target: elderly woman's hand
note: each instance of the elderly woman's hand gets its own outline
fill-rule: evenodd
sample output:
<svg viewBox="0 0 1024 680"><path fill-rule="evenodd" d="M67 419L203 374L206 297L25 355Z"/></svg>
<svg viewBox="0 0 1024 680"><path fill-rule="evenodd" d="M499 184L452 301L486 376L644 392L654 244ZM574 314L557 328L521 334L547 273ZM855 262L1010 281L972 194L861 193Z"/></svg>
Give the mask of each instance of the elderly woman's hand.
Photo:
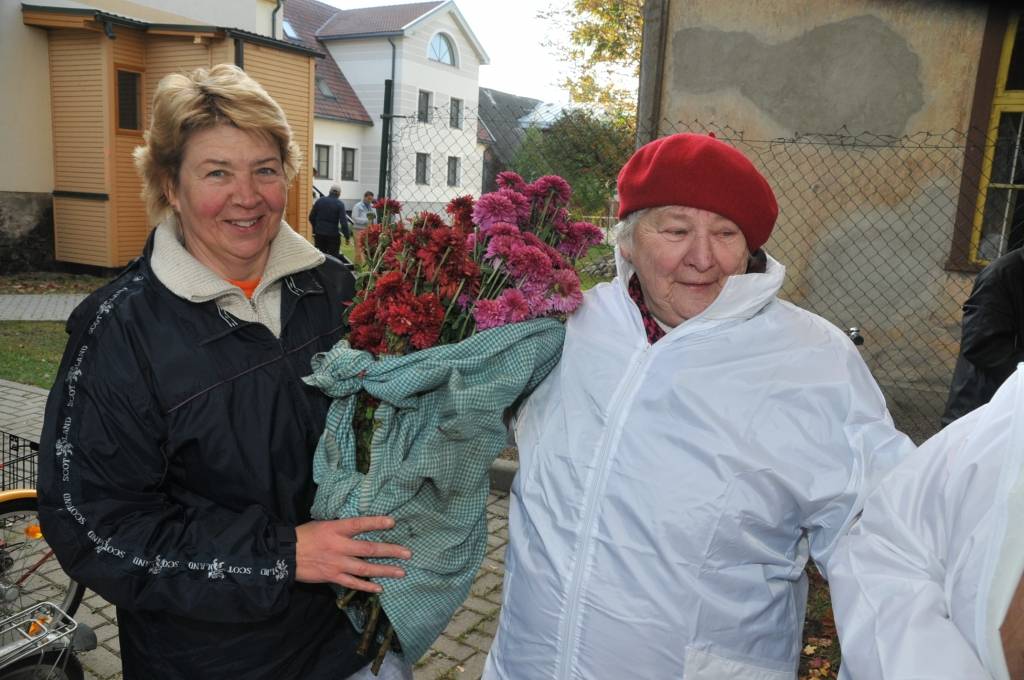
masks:
<svg viewBox="0 0 1024 680"><path fill-rule="evenodd" d="M410 550L399 545L359 540L354 537L366 532L390 529L394 526L394 520L383 515L324 521L312 521L296 527L296 580L300 582L321 583L333 583L355 590L380 593L382 586L364 579L377 577L402 578L406 573L399 567L372 563L362 559L370 557L408 559L412 556Z"/></svg>

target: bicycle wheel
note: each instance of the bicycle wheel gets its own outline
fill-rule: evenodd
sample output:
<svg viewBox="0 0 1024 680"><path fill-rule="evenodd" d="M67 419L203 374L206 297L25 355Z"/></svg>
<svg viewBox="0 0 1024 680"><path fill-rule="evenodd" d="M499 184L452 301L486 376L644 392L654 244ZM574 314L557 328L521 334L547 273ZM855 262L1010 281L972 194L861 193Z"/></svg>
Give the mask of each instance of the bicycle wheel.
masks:
<svg viewBox="0 0 1024 680"><path fill-rule="evenodd" d="M84 680L84 671L80 663L69 648L63 651L49 651L42 654L23 659L9 666L0 669L0 680Z"/></svg>
<svg viewBox="0 0 1024 680"><path fill-rule="evenodd" d="M84 587L72 580L61 568L56 557L43 537L37 514L37 500L35 496L0 501L0 616L6 617L22 611L40 602L50 602L57 605L69 616L73 616L84 594Z"/></svg>

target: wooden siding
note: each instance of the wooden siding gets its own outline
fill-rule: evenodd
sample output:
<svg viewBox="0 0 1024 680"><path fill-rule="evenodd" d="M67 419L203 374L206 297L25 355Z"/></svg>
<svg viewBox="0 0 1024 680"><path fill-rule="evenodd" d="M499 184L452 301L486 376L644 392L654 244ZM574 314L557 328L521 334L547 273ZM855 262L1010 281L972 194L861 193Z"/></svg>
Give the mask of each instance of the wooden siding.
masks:
<svg viewBox="0 0 1024 680"><path fill-rule="evenodd" d="M110 223L113 266L122 266L140 253L149 228L141 195L141 181L135 169L132 154L135 147L143 143L142 131L148 126L147 100L152 96L147 81L146 37L141 31L124 28L116 30L117 39L112 42L112 63L111 80L116 91L116 71L120 69L141 72L141 123L139 132L122 131L117 128L117 92L111 98L111 128L114 141L113 156L113 187L111 209L113 219Z"/></svg>
<svg viewBox="0 0 1024 680"><path fill-rule="evenodd" d="M150 227L141 193L142 183L134 165L132 154L135 147L143 144L143 137L119 134L116 136L115 155L115 172L116 198L114 205L116 231L114 243L115 266L121 266L140 254Z"/></svg>
<svg viewBox="0 0 1024 680"><path fill-rule="evenodd" d="M54 189L59 190L111 195L112 183L109 150L111 137L110 100L113 95L108 74L111 57L110 41L100 32L77 30L57 30L50 33L49 48L54 160ZM114 266L111 255L111 211L109 201L86 200L54 197L55 259L62 261L108 267Z"/></svg>
<svg viewBox="0 0 1024 680"><path fill-rule="evenodd" d="M228 38L213 41L209 47L211 64L215 65L222 63L234 64L234 39Z"/></svg>
<svg viewBox="0 0 1024 680"><path fill-rule="evenodd" d="M144 78L146 96L144 109L146 121L150 120L153 96L160 79L171 73L185 73L197 68L211 66L210 49L206 44L196 44L190 37L164 36L149 36L146 45L146 72Z"/></svg>
<svg viewBox="0 0 1024 680"><path fill-rule="evenodd" d="M108 255L107 229L111 221L111 205L108 201L87 200L55 196L54 200L55 260L105 267L114 266Z"/></svg>
<svg viewBox="0 0 1024 680"><path fill-rule="evenodd" d="M103 42L106 38L100 33L85 31L52 31L49 41L51 96L55 176L55 190L101 193L110 193L106 180L106 156L108 125L108 90L105 76Z"/></svg>
<svg viewBox="0 0 1024 680"><path fill-rule="evenodd" d="M285 212L285 219L299 233L309 239L311 235L306 217L311 207L312 180L311 173L312 143L314 66L313 57L289 52L247 42L244 49L244 66L247 73L261 84L282 108L292 129L293 137L302 153L298 176L289 190L288 205Z"/></svg>
<svg viewBox="0 0 1024 680"><path fill-rule="evenodd" d="M142 69L146 63L146 51L145 38L142 31L118 26L115 30L116 39L112 41L113 55L114 64L121 67Z"/></svg>

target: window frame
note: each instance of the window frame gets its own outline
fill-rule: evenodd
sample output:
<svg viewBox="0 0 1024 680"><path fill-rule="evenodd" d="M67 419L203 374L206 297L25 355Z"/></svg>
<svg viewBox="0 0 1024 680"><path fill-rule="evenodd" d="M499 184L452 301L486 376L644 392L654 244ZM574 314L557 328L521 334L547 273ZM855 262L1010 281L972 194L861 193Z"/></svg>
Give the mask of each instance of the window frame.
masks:
<svg viewBox="0 0 1024 680"><path fill-rule="evenodd" d="M415 161L415 184L422 186L429 186L430 182L430 153L420 152L416 152ZM421 159L422 161L422 176L421 173Z"/></svg>
<svg viewBox="0 0 1024 680"><path fill-rule="evenodd" d="M433 35L427 44L427 57L428 61L450 67L458 68L459 64L458 54L453 37L444 31L439 31ZM450 62L434 57L434 43L439 40L444 42L451 60Z"/></svg>
<svg viewBox="0 0 1024 680"><path fill-rule="evenodd" d="M452 97L450 98L449 113L449 127L453 129L463 129L464 121L464 100L460 98ZM459 103L457 107L454 106L456 102Z"/></svg>
<svg viewBox="0 0 1024 680"><path fill-rule="evenodd" d="M340 179L343 181L355 181L355 172L357 153L355 148L341 146L341 175ZM349 164L349 158L351 161Z"/></svg>
<svg viewBox="0 0 1024 680"><path fill-rule="evenodd" d="M987 265L991 260L979 256L984 215L987 205L990 188L1007 188L1018 193L1019 199L1024 200L1024 189L1015 188L1024 185L1024 177L1017 184L992 186L991 180L992 168L995 156L995 144L1002 115L1008 113L1024 113L1024 90L1005 90L1010 62L1023 13L1017 12L1009 16L1003 40L985 143L985 147L976 201L971 226L970 248L968 257L971 263L981 266ZM996 257L1002 256L1006 252L999 252ZM1017 49L1024 49L1024 45L1019 45Z"/></svg>
<svg viewBox="0 0 1024 680"><path fill-rule="evenodd" d="M331 168L331 153L332 149L331 145L323 144L314 144L314 167L317 173L316 176L317 179L332 179ZM321 174L321 158L320 154L321 150L326 150L326 162L327 174Z"/></svg>
<svg viewBox="0 0 1024 680"><path fill-rule="evenodd" d="M433 119L433 92L428 90L418 89L417 114L417 122L430 124Z"/></svg>
<svg viewBox="0 0 1024 680"><path fill-rule="evenodd" d="M143 102L144 74L143 69L124 65L115 65L114 69L115 97L115 128L118 133L129 134L138 136L144 133L145 127ZM135 116L138 126L134 128L122 126L121 88L121 72L135 76Z"/></svg>
<svg viewBox="0 0 1024 680"><path fill-rule="evenodd" d="M461 186L461 157L455 156L448 156L447 167L447 174L446 178L448 187L456 187ZM455 171L453 181L453 165L452 161L455 161L454 167Z"/></svg>
<svg viewBox="0 0 1024 680"><path fill-rule="evenodd" d="M315 85L317 93L325 97L336 101L338 98L337 96L330 87L329 83L323 77L315 76Z"/></svg>

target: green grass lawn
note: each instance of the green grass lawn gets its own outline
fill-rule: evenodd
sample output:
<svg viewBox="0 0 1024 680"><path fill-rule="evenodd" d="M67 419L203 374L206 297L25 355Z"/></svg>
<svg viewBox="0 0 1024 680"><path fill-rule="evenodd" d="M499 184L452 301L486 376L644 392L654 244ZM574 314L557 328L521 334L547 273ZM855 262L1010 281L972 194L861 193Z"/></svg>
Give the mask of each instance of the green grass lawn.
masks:
<svg viewBox="0 0 1024 680"><path fill-rule="evenodd" d="M48 389L52 386L67 339L63 322L41 321L0 321L0 378L20 383L33 385Z"/></svg>

